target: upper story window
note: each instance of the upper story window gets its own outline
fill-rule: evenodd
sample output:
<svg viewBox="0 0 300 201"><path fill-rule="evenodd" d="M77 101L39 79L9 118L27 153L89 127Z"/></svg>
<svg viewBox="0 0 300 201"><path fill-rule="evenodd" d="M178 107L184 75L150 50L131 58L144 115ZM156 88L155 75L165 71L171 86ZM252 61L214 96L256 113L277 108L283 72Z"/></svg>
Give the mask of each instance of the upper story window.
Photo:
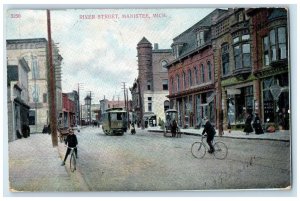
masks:
<svg viewBox="0 0 300 201"><path fill-rule="evenodd" d="M208 74L208 80L211 81L212 79L212 72L211 65L210 61L207 62Z"/></svg>
<svg viewBox="0 0 300 201"><path fill-rule="evenodd" d="M167 68L166 67L168 63L166 60L162 60L164 61L161 61L161 65L162 69L163 72L167 72Z"/></svg>
<svg viewBox="0 0 300 201"><path fill-rule="evenodd" d="M204 66L205 65L201 64L201 82L204 83L205 81L205 73Z"/></svg>
<svg viewBox="0 0 300 201"><path fill-rule="evenodd" d="M152 90L152 83L149 79L149 81L147 81L147 90Z"/></svg>
<svg viewBox="0 0 300 201"><path fill-rule="evenodd" d="M163 81L162 79L162 84L163 90L168 90L168 81L169 80L165 79Z"/></svg>
<svg viewBox="0 0 300 201"><path fill-rule="evenodd" d="M222 60L222 71L223 75L228 75L229 73L229 46L228 44L224 44L224 46L223 44L221 48Z"/></svg>
<svg viewBox="0 0 300 201"><path fill-rule="evenodd" d="M33 58L32 61L32 68L31 66L32 74L32 78L35 79L39 79L40 78L39 73L38 61L37 58Z"/></svg>
<svg viewBox="0 0 300 201"><path fill-rule="evenodd" d="M189 81L189 85L190 87L193 86L192 73L192 72L189 68L188 73Z"/></svg>
<svg viewBox="0 0 300 201"><path fill-rule="evenodd" d="M235 38L233 39L239 42L234 42L234 46L233 47L234 53L235 69L238 69L247 67L251 67L251 54L250 41L249 43L250 36L248 32L248 30L243 30L245 31L240 33L242 34L237 33Z"/></svg>
<svg viewBox="0 0 300 201"><path fill-rule="evenodd" d="M204 44L205 40L204 42L204 31L198 31L196 34L197 47L199 47Z"/></svg>
<svg viewBox="0 0 300 201"><path fill-rule="evenodd" d="M175 92L174 79L172 76L171 81L171 92L174 93Z"/></svg>
<svg viewBox="0 0 300 201"><path fill-rule="evenodd" d="M270 62L278 61L279 60L286 59L287 57L287 39L286 27L280 27L271 30L268 36L265 36L263 39L263 45L264 63L266 66L270 64Z"/></svg>
<svg viewBox="0 0 300 201"><path fill-rule="evenodd" d="M198 69L195 65L194 70L195 83L196 85L199 84L198 75Z"/></svg>
<svg viewBox="0 0 300 201"><path fill-rule="evenodd" d="M176 75L177 87L177 92L181 91L180 90L180 79L179 75Z"/></svg>
<svg viewBox="0 0 300 201"><path fill-rule="evenodd" d="M187 73L183 72L183 86L185 90L187 87L186 78L186 74Z"/></svg>

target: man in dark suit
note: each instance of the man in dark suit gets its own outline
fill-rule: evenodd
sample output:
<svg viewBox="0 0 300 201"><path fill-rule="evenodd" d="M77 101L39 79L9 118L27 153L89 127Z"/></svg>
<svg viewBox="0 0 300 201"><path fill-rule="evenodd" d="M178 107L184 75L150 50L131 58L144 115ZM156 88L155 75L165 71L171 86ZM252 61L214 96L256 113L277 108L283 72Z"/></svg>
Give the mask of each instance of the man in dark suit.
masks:
<svg viewBox="0 0 300 201"><path fill-rule="evenodd" d="M204 129L202 133L203 136L206 132L207 134L207 144L208 144L210 148L211 149L207 152L212 153L214 152L214 148L212 144L212 142L214 138L214 136L216 133L215 129L213 127L207 117L204 117L205 125L204 124Z"/></svg>

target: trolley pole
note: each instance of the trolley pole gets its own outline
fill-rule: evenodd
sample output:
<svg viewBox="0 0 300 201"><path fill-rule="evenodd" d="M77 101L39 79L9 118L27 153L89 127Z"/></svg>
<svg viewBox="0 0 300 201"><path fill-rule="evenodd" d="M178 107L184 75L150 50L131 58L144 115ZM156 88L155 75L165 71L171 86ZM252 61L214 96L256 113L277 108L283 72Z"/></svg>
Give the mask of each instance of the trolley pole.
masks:
<svg viewBox="0 0 300 201"><path fill-rule="evenodd" d="M57 128L56 109L56 103L55 76L55 70L53 64L52 46L51 31L51 27L50 10L47 9L47 26L48 36L48 40L49 66L49 88L50 102L49 106L50 116L50 121L51 131L52 143L53 147L59 146L58 145Z"/></svg>

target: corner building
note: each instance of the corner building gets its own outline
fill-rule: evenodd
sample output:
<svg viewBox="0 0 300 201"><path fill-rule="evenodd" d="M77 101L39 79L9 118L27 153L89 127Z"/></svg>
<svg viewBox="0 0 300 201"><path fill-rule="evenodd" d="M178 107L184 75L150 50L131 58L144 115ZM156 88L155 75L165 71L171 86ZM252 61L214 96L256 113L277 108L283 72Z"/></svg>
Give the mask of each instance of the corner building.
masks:
<svg viewBox="0 0 300 201"><path fill-rule="evenodd" d="M214 50L212 40L212 25L213 19L223 14L226 10L216 9L200 21L173 39L172 49L175 58L167 67L170 86L169 91L170 107L178 111L178 125L185 128L190 127L200 127L203 117L207 116L214 125L216 121L216 101L215 84L217 80L215 78Z"/></svg>

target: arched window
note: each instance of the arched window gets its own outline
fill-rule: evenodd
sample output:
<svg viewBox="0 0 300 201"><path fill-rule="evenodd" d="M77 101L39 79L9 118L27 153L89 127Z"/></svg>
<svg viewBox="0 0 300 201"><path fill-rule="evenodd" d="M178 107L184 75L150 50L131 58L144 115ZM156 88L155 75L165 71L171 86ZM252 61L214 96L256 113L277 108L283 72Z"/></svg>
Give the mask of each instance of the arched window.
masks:
<svg viewBox="0 0 300 201"><path fill-rule="evenodd" d="M170 103L167 99L165 102L164 100L164 111L168 110L169 108L170 110Z"/></svg>

